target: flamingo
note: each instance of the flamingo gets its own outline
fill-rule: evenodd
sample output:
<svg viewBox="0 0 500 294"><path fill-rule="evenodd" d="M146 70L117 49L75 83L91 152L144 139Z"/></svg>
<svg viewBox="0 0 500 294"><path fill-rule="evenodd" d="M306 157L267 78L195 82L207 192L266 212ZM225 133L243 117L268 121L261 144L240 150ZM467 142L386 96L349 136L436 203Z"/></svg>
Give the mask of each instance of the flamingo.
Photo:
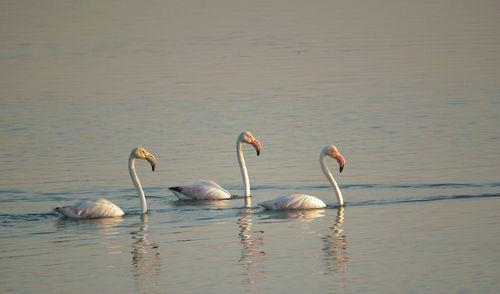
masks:
<svg viewBox="0 0 500 294"><path fill-rule="evenodd" d="M171 187L168 188L181 200L222 200L231 198L231 194L214 182L209 180L200 180L190 185L186 185ZM237 137L236 148L237 156L243 180L245 192L245 197L250 197L250 186L248 174L242 151L242 143L250 144L255 148L258 157L260 153L261 144L250 132L244 131Z"/></svg>
<svg viewBox="0 0 500 294"><path fill-rule="evenodd" d="M302 194L292 194L283 196L273 199L260 202L256 204L270 210L291 210L312 209L325 208L326 204L321 200L313 196ZM330 156L338 161L340 168L340 173L343 170L345 162L343 158L334 145L327 146L322 149L319 160L322 171L332 186L336 193L339 208L343 206L343 199L341 191L326 164L326 156Z"/></svg>
<svg viewBox="0 0 500 294"><path fill-rule="evenodd" d="M59 213L64 217L76 219L91 218L119 217L125 215L122 209L113 203L105 199L98 199L96 200L81 200L69 206L57 207L54 210ZM146 199L135 170L134 164L136 159L141 159L146 160L152 165L152 171L155 171L156 161L155 157L143 148L141 146L133 149L130 155L128 167L131 178L139 196L141 210L141 214L145 214L147 211Z"/></svg>

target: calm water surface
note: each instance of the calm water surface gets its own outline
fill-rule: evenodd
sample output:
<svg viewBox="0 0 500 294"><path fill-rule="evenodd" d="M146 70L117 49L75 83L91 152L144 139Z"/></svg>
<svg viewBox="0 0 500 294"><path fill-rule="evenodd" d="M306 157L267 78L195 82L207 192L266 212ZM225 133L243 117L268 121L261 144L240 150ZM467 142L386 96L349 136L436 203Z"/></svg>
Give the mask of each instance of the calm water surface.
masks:
<svg viewBox="0 0 500 294"><path fill-rule="evenodd" d="M498 1L421 1L413 3L386 0L377 2L342 1L250 1L156 1L145 3L58 1L17 1L0 3L0 251L0 292L31 293L298 293L497 293L500 289L500 119L500 26ZM166 187L205 178L214 180L236 195L242 194L241 177L234 152L237 134L249 129L263 144L259 158L248 145L244 149L252 187L252 206L245 209L242 197L226 201L197 203L177 201ZM58 218L51 208L80 199L101 197L111 200L128 212L124 218L75 221ZM329 206L323 210L295 212L267 212L255 206L258 201L301 191L322 198ZM135 164L150 205L148 215L140 216L137 196L128 176L127 161L130 150L139 144L145 147L159 159L154 174L145 162ZM338 210L332 190L321 173L317 159L322 146L335 143L346 160L346 169L339 175L333 161L328 161L344 194L346 208Z"/></svg>

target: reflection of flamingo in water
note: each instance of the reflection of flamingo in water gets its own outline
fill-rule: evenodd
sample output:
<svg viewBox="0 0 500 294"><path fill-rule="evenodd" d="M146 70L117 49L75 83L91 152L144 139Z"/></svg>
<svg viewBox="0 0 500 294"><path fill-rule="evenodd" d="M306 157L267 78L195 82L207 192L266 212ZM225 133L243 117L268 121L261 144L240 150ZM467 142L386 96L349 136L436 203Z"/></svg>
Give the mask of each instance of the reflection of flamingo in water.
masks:
<svg viewBox="0 0 500 294"><path fill-rule="evenodd" d="M147 232L148 230L147 218L148 218L147 214L143 214L141 220L140 227L136 230L131 232L132 238L132 249L131 251L132 255L133 275L140 293L155 293L160 292L158 280L160 273L161 262L158 244L149 241Z"/></svg>
<svg viewBox="0 0 500 294"><path fill-rule="evenodd" d="M322 237L324 244L323 250L327 267L329 272L334 273L345 273L349 261L349 257L347 251L348 244L347 237L343 232L342 226L344 219L343 211L343 207L339 207L335 223L331 228L331 232L323 237ZM341 277L338 281L344 281Z"/></svg>
<svg viewBox="0 0 500 294"><path fill-rule="evenodd" d="M263 231L258 231L252 230L252 225L251 210L247 208L243 210L243 215L239 218L237 223L240 231L239 230L240 243L242 244L241 255L239 262L243 264L247 271L249 276L256 276L260 275L264 273L262 263L266 255L266 251L261 251L257 250L263 245L263 239L262 237Z"/></svg>
<svg viewBox="0 0 500 294"><path fill-rule="evenodd" d="M311 221L312 219L324 217L325 215L325 210L323 209L309 209L307 210L281 210L268 212L268 217L265 219L295 219L303 221Z"/></svg>

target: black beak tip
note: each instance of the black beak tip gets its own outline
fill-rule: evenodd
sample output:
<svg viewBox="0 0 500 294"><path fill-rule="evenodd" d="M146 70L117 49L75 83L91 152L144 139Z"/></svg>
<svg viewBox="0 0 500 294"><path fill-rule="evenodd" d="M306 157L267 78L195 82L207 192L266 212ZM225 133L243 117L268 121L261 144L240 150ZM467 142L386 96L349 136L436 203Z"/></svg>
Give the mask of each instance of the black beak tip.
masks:
<svg viewBox="0 0 500 294"><path fill-rule="evenodd" d="M257 156L261 155L260 154L260 150L257 150Z"/></svg>
<svg viewBox="0 0 500 294"><path fill-rule="evenodd" d="M344 166L340 167L340 174L342 172L344 167L342 167Z"/></svg>
<svg viewBox="0 0 500 294"><path fill-rule="evenodd" d="M152 165L152 170L154 173L155 169L155 165Z"/></svg>

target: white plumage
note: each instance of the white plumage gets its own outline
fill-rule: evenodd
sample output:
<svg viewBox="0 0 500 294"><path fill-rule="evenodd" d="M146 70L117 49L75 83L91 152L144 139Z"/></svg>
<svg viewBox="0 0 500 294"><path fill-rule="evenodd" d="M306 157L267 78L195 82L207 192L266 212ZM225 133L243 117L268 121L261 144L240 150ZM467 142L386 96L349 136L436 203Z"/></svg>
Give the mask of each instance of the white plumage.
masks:
<svg viewBox="0 0 500 294"><path fill-rule="evenodd" d="M209 180L199 180L191 185L183 186L171 187L169 188L179 199L184 200L220 200L227 199L231 198L231 194L227 191L214 182Z"/></svg>
<svg viewBox="0 0 500 294"><path fill-rule="evenodd" d="M91 218L112 217L123 216L124 214L123 210L119 207L111 202L105 199L99 199L95 200L82 200L75 203L72 206L58 207L54 209L62 215L69 218Z"/></svg>
<svg viewBox="0 0 500 294"><path fill-rule="evenodd" d="M270 210L289 210L306 209L310 209L325 208L326 204L321 200L313 196L301 194L292 194L283 196L270 200L259 202L258 205Z"/></svg>

